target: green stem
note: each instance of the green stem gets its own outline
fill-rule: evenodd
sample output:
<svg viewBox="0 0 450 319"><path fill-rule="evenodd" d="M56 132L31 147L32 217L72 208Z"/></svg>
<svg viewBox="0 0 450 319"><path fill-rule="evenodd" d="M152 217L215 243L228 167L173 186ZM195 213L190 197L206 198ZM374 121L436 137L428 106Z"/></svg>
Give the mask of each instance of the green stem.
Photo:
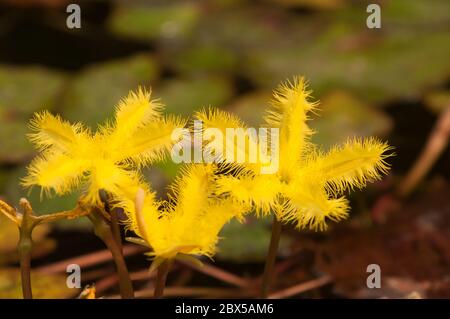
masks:
<svg viewBox="0 0 450 319"><path fill-rule="evenodd" d="M277 217L274 215L272 226L272 231L269 249L268 252L265 263L265 266L263 275L260 296L262 298L267 298L269 289L273 275L275 263L277 255L280 238L281 233L282 225L280 221L278 221Z"/></svg>
<svg viewBox="0 0 450 319"><path fill-rule="evenodd" d="M161 263L157 270L156 285L155 283L154 297L157 298L162 298L163 296L164 290L166 283L167 278L170 268L171 264L171 260L165 260L165 261Z"/></svg>
<svg viewBox="0 0 450 319"><path fill-rule="evenodd" d="M102 240L110 251L114 260L117 272L119 279L120 293L122 298L127 299L134 298L134 293L131 280L124 258L118 245L112 233L110 225L106 222L98 211L93 210L91 214L88 216L92 222L94 226L94 231L97 236Z"/></svg>

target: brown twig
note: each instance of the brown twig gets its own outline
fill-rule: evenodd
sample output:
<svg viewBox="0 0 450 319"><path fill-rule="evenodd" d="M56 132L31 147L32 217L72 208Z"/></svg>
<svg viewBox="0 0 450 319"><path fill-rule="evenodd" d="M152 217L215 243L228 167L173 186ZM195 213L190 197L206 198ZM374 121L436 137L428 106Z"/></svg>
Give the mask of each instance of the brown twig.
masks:
<svg viewBox="0 0 450 319"><path fill-rule="evenodd" d="M76 257L56 262L52 264L46 265L36 269L35 271L38 272L47 274L62 273L66 271L67 265L72 264L77 264L81 267L89 267L106 262L111 260L112 258L110 251L106 249ZM123 248L123 254L125 257L141 253L146 250L144 247L133 245L124 245Z"/></svg>
<svg viewBox="0 0 450 319"><path fill-rule="evenodd" d="M442 112L429 137L426 144L419 157L407 175L397 189L397 194L401 197L407 197L416 186L430 170L448 144L448 141L450 133L450 106L446 106L448 107Z"/></svg>
<svg viewBox="0 0 450 319"><path fill-rule="evenodd" d="M99 294L109 289L113 286L118 282L118 278L116 274L112 274L108 276L101 279L97 281L95 285L97 294ZM130 277L132 281L147 280L154 278L156 276L156 272L149 272L148 269L146 269L139 271L130 273Z"/></svg>
<svg viewBox="0 0 450 319"><path fill-rule="evenodd" d="M279 299L286 298L303 293L307 291L321 287L328 284L332 281L331 277L327 275L307 282L301 283L274 293L268 296L269 299Z"/></svg>
<svg viewBox="0 0 450 319"><path fill-rule="evenodd" d="M197 271L215 278L227 283L240 287L246 287L251 283L247 280L228 272L213 265L205 264L201 267L189 262L182 260L178 260L178 262L190 267Z"/></svg>
<svg viewBox="0 0 450 319"><path fill-rule="evenodd" d="M19 216L14 208L10 206L6 203L1 200L0 201L0 212L2 213L17 225L19 226L20 224Z"/></svg>

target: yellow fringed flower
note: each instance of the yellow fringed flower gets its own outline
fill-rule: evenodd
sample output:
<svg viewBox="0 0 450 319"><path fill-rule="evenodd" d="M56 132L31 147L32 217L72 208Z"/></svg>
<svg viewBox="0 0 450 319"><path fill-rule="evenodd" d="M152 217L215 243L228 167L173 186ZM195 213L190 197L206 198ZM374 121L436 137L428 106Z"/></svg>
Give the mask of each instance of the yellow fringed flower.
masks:
<svg viewBox="0 0 450 319"><path fill-rule="evenodd" d="M154 194L147 191L142 191L137 200L133 218L135 227L133 230L143 239L145 244L152 248L151 256L156 258L152 267L157 267L163 260L196 255L202 255L210 257L214 256L219 233L223 226L234 217L238 217L247 210L243 205L238 205L232 201L215 197L215 165L190 165L182 171L181 175L170 188L171 194L168 200L163 202L156 201Z"/></svg>
<svg viewBox="0 0 450 319"><path fill-rule="evenodd" d="M307 124L309 114L317 109L318 104L310 101L310 94L303 78L295 78L293 82L283 84L275 91L263 127L279 128L279 170L273 174L261 174L259 166L251 163L234 163L238 173L233 176L223 176L217 180L218 194L230 194L234 200L244 205L253 206L257 212L264 214L274 212L279 220L286 222L295 222L298 228L308 228L316 230L323 230L327 227L326 223L327 219L338 221L347 217L349 208L347 200L340 196L345 190L364 187L366 182L378 179L388 171L389 167L385 160L391 147L375 138L361 139L350 139L344 145L335 147L325 153L320 152L310 141L313 132ZM225 128L237 128L243 126L242 121L235 116L222 111L202 111L195 116L203 122L204 129L217 127L225 133ZM227 162L231 162L224 153L219 156Z"/></svg>
<svg viewBox="0 0 450 319"><path fill-rule="evenodd" d="M103 189L119 199L124 198L126 192L135 190L142 184L140 175L135 168L162 158L174 143L171 138L172 131L176 128L185 126L185 121L175 117L164 117L161 112L163 107L159 102L151 99L151 92L140 88L136 93L132 92L118 104L114 120L102 126L94 134L80 123L71 124L57 115L53 115L46 111L36 113L29 126L34 132L29 135L30 140L40 152L39 156L33 160L28 169L28 175L22 180L25 187L40 186L44 192L54 191L58 196L67 193L81 186L85 189L86 201L93 205L100 205L99 190Z"/></svg>

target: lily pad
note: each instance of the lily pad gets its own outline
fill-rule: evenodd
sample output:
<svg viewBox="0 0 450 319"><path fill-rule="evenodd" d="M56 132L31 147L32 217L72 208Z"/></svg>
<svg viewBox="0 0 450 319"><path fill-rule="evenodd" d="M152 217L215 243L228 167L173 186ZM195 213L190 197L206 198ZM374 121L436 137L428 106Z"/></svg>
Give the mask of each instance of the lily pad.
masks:
<svg viewBox="0 0 450 319"><path fill-rule="evenodd" d="M162 38L181 38L189 35L192 29L196 24L200 13L198 4L192 3L177 3L179 4L159 5L123 6L118 8L111 17L109 22L109 26L112 31L120 35L145 40L152 40Z"/></svg>
<svg viewBox="0 0 450 319"><path fill-rule="evenodd" d="M26 134L30 132L27 126L28 120L24 118L17 120L11 120L3 119L0 114L0 162L7 164L11 164L22 163L31 158L34 151L32 146L27 139Z"/></svg>
<svg viewBox="0 0 450 319"><path fill-rule="evenodd" d="M239 97L226 107L227 110L232 112L240 118L250 127L259 127L263 122L263 117L269 105L269 102L272 96L271 91L259 91L248 94Z"/></svg>
<svg viewBox="0 0 450 319"><path fill-rule="evenodd" d="M393 126L392 119L382 110L366 104L348 93L344 91L334 91L322 98L319 116L310 121L311 127L317 132L313 137L313 141L326 149L333 145L345 142L348 138L376 136L382 137L387 135L391 130Z"/></svg>
<svg viewBox="0 0 450 319"><path fill-rule="evenodd" d="M176 79L165 82L155 92L155 96L161 97L162 102L166 105L166 112L176 114L187 116L191 115L193 111L209 106L214 106L218 107L222 106L232 97L233 91L232 86L229 80L225 78L204 76L185 79Z"/></svg>
<svg viewBox="0 0 450 319"><path fill-rule="evenodd" d="M271 88L279 82L298 74L304 75L310 81L316 95L322 95L331 89L339 88L348 90L359 97L371 102L384 102L399 98L419 98L426 88L439 84L447 78L450 70L450 34L442 26L450 23L450 16L439 15L441 20L437 24L428 15L428 24L424 21L416 25L410 19L407 23L394 20L383 20L383 32L367 29L365 22L367 15L362 4L347 7L336 12L319 13L314 21L306 19L298 22L295 27L282 39L274 39L270 42L261 42L259 49L246 52L246 63L243 63L244 71L256 83L265 88ZM292 35L318 21L323 21L324 31L301 38ZM448 2L436 1L431 5L427 0L407 1L404 6L422 6L439 7L442 12L449 12ZM383 16L394 16L395 7L387 6L383 9Z"/></svg>
<svg viewBox="0 0 450 319"><path fill-rule="evenodd" d="M27 160L32 155L33 150L26 137L28 131L27 127L29 119L35 111L45 108L51 109L55 107L58 96L66 82L66 77L61 73L38 67L22 67L0 66L0 163L13 164Z"/></svg>
<svg viewBox="0 0 450 319"><path fill-rule="evenodd" d="M57 96L61 91L65 83L66 76L59 72L52 71L41 67L16 67L0 65L0 111L4 116L6 112L12 116L27 118L31 116L34 112L43 108L52 109L56 104L56 100Z"/></svg>
<svg viewBox="0 0 450 319"><path fill-rule="evenodd" d="M234 71L238 63L238 56L231 50L224 47L214 46L216 45L206 44L195 45L183 50L175 50L175 53L169 54L168 53L167 64L173 63L175 69L183 73L214 72L224 74L229 74Z"/></svg>
<svg viewBox="0 0 450 319"><path fill-rule="evenodd" d="M149 87L158 75L158 70L157 65L151 56L142 54L126 59L108 62L90 67L81 72L70 84L62 99L62 103L61 112L64 117L72 121L80 121L94 128L108 118L113 115L115 105L132 90L136 89L140 86L145 86Z"/></svg>

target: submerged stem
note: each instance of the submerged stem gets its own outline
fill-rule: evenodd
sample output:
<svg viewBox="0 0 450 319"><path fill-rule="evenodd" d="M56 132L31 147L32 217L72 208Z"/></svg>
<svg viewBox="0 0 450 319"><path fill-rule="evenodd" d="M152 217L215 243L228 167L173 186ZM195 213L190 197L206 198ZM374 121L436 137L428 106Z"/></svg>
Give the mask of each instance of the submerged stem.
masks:
<svg viewBox="0 0 450 319"><path fill-rule="evenodd" d="M275 215L274 216L272 226L272 230L270 244L267 256L266 258L264 271L263 275L261 288L260 295L261 298L267 298L269 289L273 275L275 262L276 260L280 238L281 233L282 225Z"/></svg>

